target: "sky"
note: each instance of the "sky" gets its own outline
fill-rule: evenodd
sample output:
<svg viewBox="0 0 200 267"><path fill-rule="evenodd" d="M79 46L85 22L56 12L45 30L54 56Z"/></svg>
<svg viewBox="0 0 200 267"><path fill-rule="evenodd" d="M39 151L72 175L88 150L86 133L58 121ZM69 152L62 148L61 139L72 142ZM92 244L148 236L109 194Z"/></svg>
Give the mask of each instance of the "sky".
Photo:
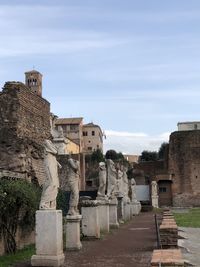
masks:
<svg viewBox="0 0 200 267"><path fill-rule="evenodd" d="M51 111L60 117L84 117L84 123L93 122L101 126L107 137L104 141L105 149L113 149L128 154L138 154L145 150L157 150L162 142L168 141L170 133L177 130L177 123L185 121L200 121L199 99L200 98L200 0L195 0L83 0L9 0L0 0L0 87L7 81L24 81L24 72L34 68L43 74L43 95L51 104Z"/></svg>

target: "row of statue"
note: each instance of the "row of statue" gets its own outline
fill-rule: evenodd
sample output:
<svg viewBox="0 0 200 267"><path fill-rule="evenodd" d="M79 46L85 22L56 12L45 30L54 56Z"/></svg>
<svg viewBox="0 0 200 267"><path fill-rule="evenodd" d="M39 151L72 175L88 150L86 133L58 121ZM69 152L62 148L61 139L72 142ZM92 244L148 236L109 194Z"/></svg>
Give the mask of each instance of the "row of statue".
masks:
<svg viewBox="0 0 200 267"><path fill-rule="evenodd" d="M106 162L100 162L99 165L99 187L97 195L98 195L98 198L106 199L113 199L119 196L123 197L124 201L128 202L130 201L129 194L129 182L127 174L127 167L123 165L120 166L122 167L116 167L115 163L110 159L107 159ZM136 200L136 183L133 177L130 184L131 188L131 199L132 201Z"/></svg>
<svg viewBox="0 0 200 267"><path fill-rule="evenodd" d="M125 202L130 202L129 193L129 183L127 175L127 168L123 165L117 168L112 160L109 159L105 162L99 162L99 178L98 199L108 199L112 200L119 196L123 197ZM56 209L56 201L59 185L58 170L61 166L56 158L57 150L53 143L49 140L45 140L44 145L44 165L46 176L45 183L44 181L40 205L40 209ZM69 158L67 162L68 166L68 186L71 193L70 195L69 208L68 215L74 215L78 214L79 190L80 166L79 161ZM136 184L134 179L132 178L130 183L131 189L131 198L132 202L136 201Z"/></svg>
<svg viewBox="0 0 200 267"><path fill-rule="evenodd" d="M44 167L46 176L44 181L42 194L40 204L40 209L44 210L45 209L56 209L56 200L58 192L59 185L58 170L61 166L56 158L57 153L57 149L54 145L50 140L44 140ZM79 161L69 158L67 162L68 166L68 186L71 193L70 196L69 208L68 215L74 215L78 214L78 208L77 210L79 199L79 190L80 166Z"/></svg>

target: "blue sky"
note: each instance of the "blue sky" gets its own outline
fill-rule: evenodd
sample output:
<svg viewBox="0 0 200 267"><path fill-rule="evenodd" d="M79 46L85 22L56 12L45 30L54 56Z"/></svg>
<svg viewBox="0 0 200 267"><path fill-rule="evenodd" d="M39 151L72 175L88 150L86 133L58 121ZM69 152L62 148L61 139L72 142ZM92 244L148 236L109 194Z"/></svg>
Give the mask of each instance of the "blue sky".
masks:
<svg viewBox="0 0 200 267"><path fill-rule="evenodd" d="M100 125L107 135L105 142L105 150L112 148L127 153L139 153L144 149L153 150L157 149L163 141L167 141L170 132L176 130L177 121L187 121L200 120L200 110L199 105L200 89L200 0L170 0L166 1L154 0L77 0L53 1L49 0L21 1L8 1L0 0L0 82L1 88L6 80L24 80L24 72L34 67L43 74L43 96L51 102L51 111L60 117L83 116L86 123L92 121Z"/></svg>

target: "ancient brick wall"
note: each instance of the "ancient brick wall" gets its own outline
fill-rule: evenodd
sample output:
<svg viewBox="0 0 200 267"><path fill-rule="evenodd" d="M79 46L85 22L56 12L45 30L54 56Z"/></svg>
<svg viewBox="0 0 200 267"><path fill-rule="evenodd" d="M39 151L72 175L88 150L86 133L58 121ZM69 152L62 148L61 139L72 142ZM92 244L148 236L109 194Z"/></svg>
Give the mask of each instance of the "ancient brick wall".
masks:
<svg viewBox="0 0 200 267"><path fill-rule="evenodd" d="M185 131L173 132L170 137L169 154L169 173L171 176L173 183L172 182L173 205L176 206L200 206L200 130L196 130L194 131Z"/></svg>
<svg viewBox="0 0 200 267"><path fill-rule="evenodd" d="M25 174L27 180L35 180L41 184L44 178L43 163L43 149L42 142L46 139L51 138L50 129L50 104L44 99L30 91L23 83L17 82L7 82L4 87L2 92L0 94L0 170L8 170Z"/></svg>

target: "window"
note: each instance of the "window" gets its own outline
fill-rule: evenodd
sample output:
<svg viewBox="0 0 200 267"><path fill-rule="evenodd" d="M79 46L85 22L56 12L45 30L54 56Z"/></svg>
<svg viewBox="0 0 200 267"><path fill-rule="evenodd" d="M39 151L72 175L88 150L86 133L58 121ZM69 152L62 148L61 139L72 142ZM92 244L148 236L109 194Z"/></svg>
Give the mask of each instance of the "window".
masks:
<svg viewBox="0 0 200 267"><path fill-rule="evenodd" d="M166 193L167 192L167 188L165 187L160 187L159 190L160 193Z"/></svg>
<svg viewBox="0 0 200 267"><path fill-rule="evenodd" d="M88 136L88 132L87 131L83 131L83 136Z"/></svg>
<svg viewBox="0 0 200 267"><path fill-rule="evenodd" d="M88 150L91 151L92 149L92 147L88 147Z"/></svg>
<svg viewBox="0 0 200 267"><path fill-rule="evenodd" d="M197 130L198 129L198 125L196 124L194 124L194 129Z"/></svg>
<svg viewBox="0 0 200 267"><path fill-rule="evenodd" d="M95 136L95 131L92 131L92 136Z"/></svg>

